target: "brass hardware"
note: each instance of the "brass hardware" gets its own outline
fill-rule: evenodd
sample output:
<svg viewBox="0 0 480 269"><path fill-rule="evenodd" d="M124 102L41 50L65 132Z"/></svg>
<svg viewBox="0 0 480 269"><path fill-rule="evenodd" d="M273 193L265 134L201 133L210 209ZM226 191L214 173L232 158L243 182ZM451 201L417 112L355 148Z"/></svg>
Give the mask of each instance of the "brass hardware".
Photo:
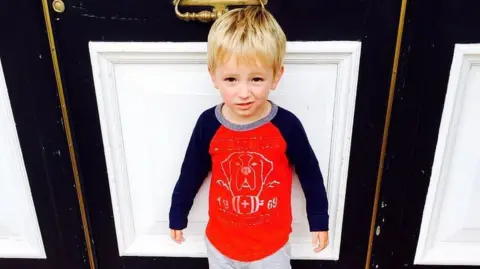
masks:
<svg viewBox="0 0 480 269"><path fill-rule="evenodd" d="M256 5L260 5L263 7L267 4L268 0L172 0L175 7L175 12L178 17L186 21L190 21L197 20L203 22L207 22L214 21L224 14L228 11L227 7L233 5L237 6ZM206 6L213 7L212 11L206 10L196 13L192 13L188 12L182 13L179 10L178 6Z"/></svg>
<svg viewBox="0 0 480 269"><path fill-rule="evenodd" d="M61 0L54 0L52 4L53 8L54 11L58 13L63 13L65 10L65 5L63 1Z"/></svg>

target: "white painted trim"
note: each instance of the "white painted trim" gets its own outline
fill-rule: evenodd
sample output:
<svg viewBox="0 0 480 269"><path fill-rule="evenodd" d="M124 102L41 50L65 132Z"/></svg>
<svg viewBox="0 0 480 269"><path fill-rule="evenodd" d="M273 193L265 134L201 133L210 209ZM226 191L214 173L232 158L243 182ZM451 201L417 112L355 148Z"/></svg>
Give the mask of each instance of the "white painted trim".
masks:
<svg viewBox="0 0 480 269"><path fill-rule="evenodd" d="M15 207L15 213L7 216L0 214L0 227L10 230L5 234L0 237L0 258L28 258L45 259L46 255L37 219L34 205L26 172L22 153L13 116L4 75L2 64L0 62L0 147L2 150L2 156L0 156L0 186L5 187L11 196L8 198L0 197L0 201L10 203L0 205L5 206ZM10 224L2 225L2 220L8 220ZM1 198L9 200L7 201L1 199Z"/></svg>
<svg viewBox="0 0 480 269"><path fill-rule="evenodd" d="M461 116L461 110L465 88L469 71L472 65L480 65L480 44L456 44L450 74L438 138L430 182L422 219L421 228L414 262L415 264L436 265L480 265L480 241L475 245L469 242L442 240L437 236L437 230L439 226L439 217L446 202L453 202L445 200L445 191L447 186L447 182L453 180L447 176L452 159L453 158L451 153L457 139L457 125Z"/></svg>
<svg viewBox="0 0 480 269"><path fill-rule="evenodd" d="M206 52L207 48L206 43L200 42L179 43L107 42L90 42L91 60L106 160L119 251L121 256L184 256L185 247L180 253L175 247L170 248L168 253L160 252L162 242L169 242L168 238L152 235L148 238L135 232L129 184L125 158L115 81L114 65L125 63L142 63L207 64ZM285 63L318 64L332 63L337 65L338 74L332 143L332 150L330 156L329 178L334 178L326 185L330 206L330 224L331 230L329 247L320 254L314 254L311 250L311 242L292 242L293 257L300 259L319 259L338 260L340 249L343 217L353 123L361 46L361 42L288 42ZM196 247L203 246L203 238L194 236L189 238L190 244L188 252L190 257L201 257L205 254L196 252Z"/></svg>

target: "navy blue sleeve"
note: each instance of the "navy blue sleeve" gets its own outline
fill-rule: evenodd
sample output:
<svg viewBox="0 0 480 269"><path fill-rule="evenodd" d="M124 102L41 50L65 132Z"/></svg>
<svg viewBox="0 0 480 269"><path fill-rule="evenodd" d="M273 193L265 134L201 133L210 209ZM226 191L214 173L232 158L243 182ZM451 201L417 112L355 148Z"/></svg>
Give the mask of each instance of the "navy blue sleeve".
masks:
<svg viewBox="0 0 480 269"><path fill-rule="evenodd" d="M284 109L279 108L278 113L272 122L279 128L287 143L287 156L289 160L294 166L304 193L306 201L306 208L310 231L327 231L329 228L328 202L322 174L315 154L309 142L307 135L301 122L294 114Z"/></svg>
<svg viewBox="0 0 480 269"><path fill-rule="evenodd" d="M182 230L187 227L188 221L188 215L191 209L195 197L204 181L211 169L211 157L209 153L209 148L211 140L216 131L220 125L214 115L214 109L209 109L202 114L197 121L191 136L181 168L180 175L173 191L169 216L169 228L177 230Z"/></svg>

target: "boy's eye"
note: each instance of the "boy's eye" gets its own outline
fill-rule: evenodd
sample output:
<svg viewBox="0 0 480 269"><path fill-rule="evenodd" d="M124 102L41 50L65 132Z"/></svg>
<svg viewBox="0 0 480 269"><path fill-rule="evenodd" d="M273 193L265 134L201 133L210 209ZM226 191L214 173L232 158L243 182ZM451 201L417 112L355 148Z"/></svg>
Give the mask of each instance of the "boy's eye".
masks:
<svg viewBox="0 0 480 269"><path fill-rule="evenodd" d="M228 77L224 79L225 81L230 82L235 82L236 79L232 77Z"/></svg>
<svg viewBox="0 0 480 269"><path fill-rule="evenodd" d="M263 81L263 78L259 77L256 77L254 78L253 79L254 82L259 82Z"/></svg>

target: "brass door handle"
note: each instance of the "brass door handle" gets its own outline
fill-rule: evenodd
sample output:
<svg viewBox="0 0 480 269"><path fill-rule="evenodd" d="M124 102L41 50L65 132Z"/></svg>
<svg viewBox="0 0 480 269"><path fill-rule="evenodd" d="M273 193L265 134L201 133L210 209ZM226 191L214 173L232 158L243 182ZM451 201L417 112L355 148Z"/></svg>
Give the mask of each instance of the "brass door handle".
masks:
<svg viewBox="0 0 480 269"><path fill-rule="evenodd" d="M173 0L176 15L181 19L188 21L196 20L206 22L214 21L222 15L228 11L228 6L233 5L239 6L248 5L262 5L263 8L267 3L268 0ZM179 10L179 5L184 6L208 6L213 7L213 10L206 10L196 13L192 13L188 12L182 13Z"/></svg>
<svg viewBox="0 0 480 269"><path fill-rule="evenodd" d="M53 10L58 13L63 13L65 10L65 5L63 1L61 0L54 0L52 3Z"/></svg>

